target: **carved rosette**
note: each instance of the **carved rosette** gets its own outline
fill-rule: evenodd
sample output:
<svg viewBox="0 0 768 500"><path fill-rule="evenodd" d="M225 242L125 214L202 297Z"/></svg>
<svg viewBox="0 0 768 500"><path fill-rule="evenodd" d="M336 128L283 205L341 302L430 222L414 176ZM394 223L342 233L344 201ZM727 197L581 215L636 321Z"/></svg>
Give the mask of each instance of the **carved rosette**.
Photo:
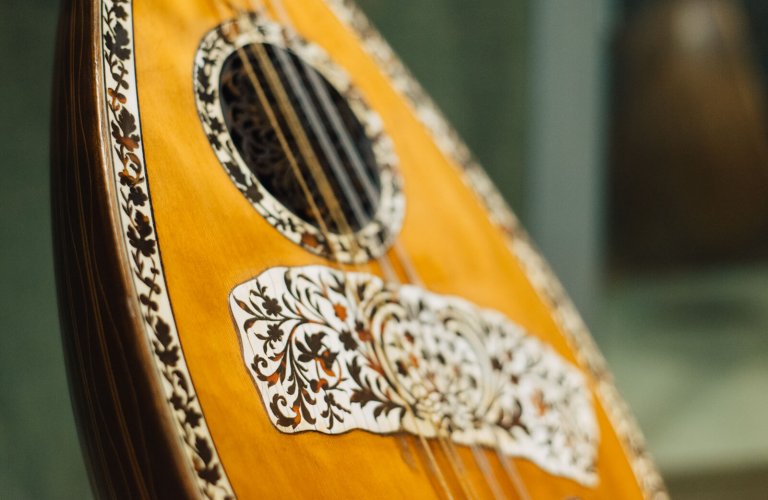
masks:
<svg viewBox="0 0 768 500"><path fill-rule="evenodd" d="M397 236L401 228L405 211L405 198L402 192L402 179L397 169L398 159L391 140L384 130L381 118L369 107L344 70L334 63L321 47L303 39L285 27L251 13L247 22L227 21L208 32L201 42L195 58L195 74L194 89L198 113L207 138L219 161L233 182L260 215L288 239L313 253L344 263L363 263L383 255ZM267 189L251 170L230 136L222 106L219 85L225 61L240 49L244 50L252 44L265 44L290 51L316 71L339 93L364 129L365 135L370 141L381 189L373 217L352 235L335 233L325 234L311 221L304 220L291 210Z"/></svg>
<svg viewBox="0 0 768 500"><path fill-rule="evenodd" d="M320 266L271 269L232 290L229 303L240 335L244 360L258 388L272 423L286 434L312 430L332 435L360 428L375 433L410 432L428 437L445 436L460 444L498 448L507 455L529 459L544 470L593 486L596 481L595 464L599 434L591 396L583 374L551 349L498 312L477 308L463 299L436 295L412 285L397 286L365 273L344 273Z"/></svg>

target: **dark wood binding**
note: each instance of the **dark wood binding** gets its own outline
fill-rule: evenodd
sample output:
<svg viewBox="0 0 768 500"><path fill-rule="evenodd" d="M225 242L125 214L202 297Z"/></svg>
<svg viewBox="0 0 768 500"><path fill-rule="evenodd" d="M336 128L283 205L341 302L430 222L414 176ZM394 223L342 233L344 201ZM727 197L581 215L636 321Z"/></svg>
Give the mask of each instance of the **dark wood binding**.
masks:
<svg viewBox="0 0 768 500"><path fill-rule="evenodd" d="M197 496L197 491L188 469L169 417L140 322L140 315L118 238L114 201L110 196L112 180L105 150L101 99L103 92L100 70L99 5L95 1L67 0L61 7L54 84L51 156L52 162L51 181L56 269L60 317L72 399L84 453L95 495L105 498L181 498Z"/></svg>

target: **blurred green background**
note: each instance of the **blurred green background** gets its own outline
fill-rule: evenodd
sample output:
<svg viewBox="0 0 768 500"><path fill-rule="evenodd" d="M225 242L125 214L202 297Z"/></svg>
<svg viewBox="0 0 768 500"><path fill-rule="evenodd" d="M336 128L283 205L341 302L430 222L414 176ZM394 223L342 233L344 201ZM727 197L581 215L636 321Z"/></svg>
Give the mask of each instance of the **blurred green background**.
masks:
<svg viewBox="0 0 768 500"><path fill-rule="evenodd" d="M768 267L762 242L767 200L764 121L766 10L759 1L677 0L666 2L618 0L360 0L360 4L461 133L521 217L586 316L617 377L619 388L632 406L675 498L765 498L768 490ZM5 66L0 82L3 109L0 133L0 409L0 499L88 498L90 494L68 397L55 302L48 189L48 145L52 63L58 2L51 0L5 0L0 6L0 48ZM724 109L709 109L730 92L742 96ZM716 135L696 135L695 123L711 123ZM640 251L627 237L639 234L649 244ZM669 234L691 235L699 223L704 233L670 242ZM682 97L701 91L703 98L684 105ZM704 223L690 216L715 207ZM732 186L731 179L743 179L754 191ZM742 160L730 150L758 152ZM716 198L721 190L735 193L731 199ZM745 68L729 88L736 66ZM675 172L684 172L686 183L676 181ZM746 145L738 142L743 136L757 138ZM722 131L741 130L735 139ZM752 112L755 123L741 123Z"/></svg>
<svg viewBox="0 0 768 500"><path fill-rule="evenodd" d="M0 79L0 97L3 103L0 121L0 246L0 344L0 499L87 498L90 493L76 434L70 405L60 341L53 271L48 176L48 146L52 64L58 3L54 1L28 0L11 0L0 3L0 48L5 69Z"/></svg>

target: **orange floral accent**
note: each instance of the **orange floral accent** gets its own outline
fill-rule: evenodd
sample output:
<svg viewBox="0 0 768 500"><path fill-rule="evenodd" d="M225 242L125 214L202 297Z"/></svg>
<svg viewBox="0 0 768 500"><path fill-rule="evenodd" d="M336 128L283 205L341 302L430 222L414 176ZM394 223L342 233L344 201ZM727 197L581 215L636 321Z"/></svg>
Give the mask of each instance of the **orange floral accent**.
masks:
<svg viewBox="0 0 768 500"><path fill-rule="evenodd" d="M533 402L536 407L538 412L541 417L546 414L548 410L548 406L544 399L542 391L536 391L533 396Z"/></svg>
<svg viewBox="0 0 768 500"><path fill-rule="evenodd" d="M316 236L310 233L304 232L301 237L301 243L306 246L315 248L319 246L319 241Z"/></svg>
<svg viewBox="0 0 768 500"><path fill-rule="evenodd" d="M369 342L373 340L373 337L368 329L361 328L356 330L359 338L362 342Z"/></svg>
<svg viewBox="0 0 768 500"><path fill-rule="evenodd" d="M347 315L347 310L343 305L339 304L334 304L333 307L335 313L338 318L342 321L346 321Z"/></svg>
<svg viewBox="0 0 768 500"><path fill-rule="evenodd" d="M417 368L419 367L420 363L420 361L418 357L413 354L410 354L409 357L410 362L412 367Z"/></svg>
<svg viewBox="0 0 768 500"><path fill-rule="evenodd" d="M300 408L297 404L292 407L292 411L294 412L295 416L293 419L293 425L294 427L298 426L301 422L302 421Z"/></svg>
<svg viewBox="0 0 768 500"><path fill-rule="evenodd" d="M279 378L279 374L276 370L275 372L268 376L267 379L268 384L271 386L278 382Z"/></svg>

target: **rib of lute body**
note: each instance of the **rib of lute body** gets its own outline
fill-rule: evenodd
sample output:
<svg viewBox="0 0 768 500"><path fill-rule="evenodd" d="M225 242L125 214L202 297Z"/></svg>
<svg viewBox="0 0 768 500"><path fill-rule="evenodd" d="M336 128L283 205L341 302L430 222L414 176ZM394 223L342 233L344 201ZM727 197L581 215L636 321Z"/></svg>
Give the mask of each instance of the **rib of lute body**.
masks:
<svg viewBox="0 0 768 500"><path fill-rule="evenodd" d="M70 0L62 7L55 88L52 184L60 309L73 398L94 491L107 498L417 497L422 498L666 498L665 488L644 448L643 441L582 321L508 208L459 139L359 11L346 0L229 1Z"/></svg>

